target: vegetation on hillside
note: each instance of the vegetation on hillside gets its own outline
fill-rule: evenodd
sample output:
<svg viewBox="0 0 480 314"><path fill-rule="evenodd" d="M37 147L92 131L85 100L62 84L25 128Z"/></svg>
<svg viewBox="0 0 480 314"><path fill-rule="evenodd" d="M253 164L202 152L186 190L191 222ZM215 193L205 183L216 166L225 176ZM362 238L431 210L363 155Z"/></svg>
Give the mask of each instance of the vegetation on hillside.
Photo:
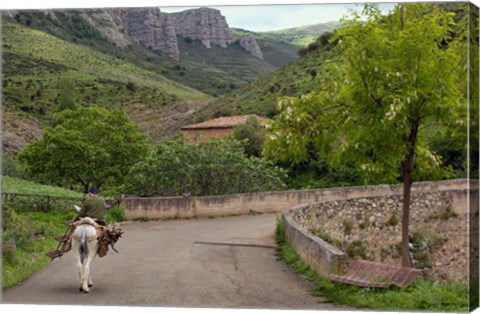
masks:
<svg viewBox="0 0 480 314"><path fill-rule="evenodd" d="M232 31L237 36L249 35L253 35L259 46L263 54L263 58L268 64L272 65L277 68L281 68L286 65L294 61L299 57L297 52L300 48L298 45L292 44L280 39L276 39L267 33L262 33L254 32L247 30L237 28L233 28ZM315 37L316 39L320 33Z"/></svg>
<svg viewBox="0 0 480 314"><path fill-rule="evenodd" d="M317 41L301 51L306 50L303 54L303 57L289 64L277 71L264 77L214 101L207 107L198 112L195 118L199 122L213 117L234 115L251 113L272 118L278 113L277 102L278 98L284 96L300 96L307 93L320 90L319 78L324 74L323 65L326 61L337 57L336 53L332 51L333 44L328 41L332 33L326 33L317 39Z"/></svg>
<svg viewBox="0 0 480 314"><path fill-rule="evenodd" d="M23 146L24 140L29 142L41 135L41 128L46 126L54 113L71 107L96 105L106 108L116 108L121 109L133 116L141 117L150 111L161 112L171 110L177 103L194 102L204 102L210 99L209 96L170 80L152 70L148 70L85 46L67 42L46 33L11 22L3 19L2 40L3 47L2 64L3 103L4 115L8 119L3 122L7 131L21 138L11 147ZM28 124L28 129L23 128L24 124ZM161 115L156 119L162 119ZM18 152L18 148L12 152Z"/></svg>
<svg viewBox="0 0 480 314"><path fill-rule="evenodd" d="M200 41L181 37L177 37L180 51L181 51L181 59L176 67L179 75L184 76L185 83L194 88L205 91L211 95L216 96L228 93L268 73L273 72L276 68L263 60L255 57L246 51L237 43L231 44L227 49L214 45L207 49Z"/></svg>
<svg viewBox="0 0 480 314"><path fill-rule="evenodd" d="M301 47L305 47L316 41L317 38L324 33L333 31L341 26L341 23L337 21L332 21L332 22L309 25L280 30L265 32L261 32L260 35L264 35L275 39L281 41L295 45Z"/></svg>
<svg viewBox="0 0 480 314"><path fill-rule="evenodd" d="M89 105L93 103L102 106L107 106L126 104L137 102L143 103L149 106L164 106L178 100L206 100L208 96L169 80L157 73L144 69L122 60L83 46L67 42L43 32L6 21L4 21L2 33L3 53L3 80L4 106L11 110L17 105L23 111L44 115L62 109L63 104L59 102L59 94L64 87L64 80L72 81L69 96L77 105Z"/></svg>
<svg viewBox="0 0 480 314"><path fill-rule="evenodd" d="M12 134L6 142L9 154L17 153L25 143L38 139L53 113L76 105L85 106L96 105L104 107L121 109L142 126L142 130L149 135L152 143L169 137L183 125L192 121L169 117L182 115L186 110L190 116L211 99L235 90L296 58L296 46L281 43L271 39L265 39L262 43L265 50L265 60L258 59L236 44L224 49L214 45L208 49L195 40L177 36L182 52L180 60L176 61L133 41L129 47L121 48L109 41L83 18L82 14L93 14L91 10L57 10L54 16L47 11L17 11L13 19L6 13L2 14L2 63L3 103L6 114L5 129ZM27 131L22 124L30 124ZM152 130L155 120L158 124Z"/></svg>

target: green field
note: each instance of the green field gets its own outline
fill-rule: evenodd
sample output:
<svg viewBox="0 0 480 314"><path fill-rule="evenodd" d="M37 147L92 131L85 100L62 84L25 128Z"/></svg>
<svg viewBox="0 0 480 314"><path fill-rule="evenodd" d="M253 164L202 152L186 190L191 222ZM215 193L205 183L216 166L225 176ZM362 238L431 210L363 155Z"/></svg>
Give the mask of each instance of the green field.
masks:
<svg viewBox="0 0 480 314"><path fill-rule="evenodd" d="M67 197L77 197L82 198L83 194L78 192L66 189L59 187L50 186L41 184L12 177L6 176L2 176L2 192L5 193L31 194L40 195L45 195Z"/></svg>

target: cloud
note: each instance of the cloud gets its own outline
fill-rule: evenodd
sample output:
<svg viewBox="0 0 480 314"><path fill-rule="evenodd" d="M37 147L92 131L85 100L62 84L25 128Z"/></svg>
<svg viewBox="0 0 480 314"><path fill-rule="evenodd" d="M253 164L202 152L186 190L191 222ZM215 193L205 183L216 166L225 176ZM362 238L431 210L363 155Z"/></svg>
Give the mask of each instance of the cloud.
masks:
<svg viewBox="0 0 480 314"><path fill-rule="evenodd" d="M359 10L362 6L344 3L336 3L332 4L311 4L289 5L260 5L238 6L212 6L220 11L225 16L230 27L241 28L253 31L267 31L283 29L307 25L330 22L339 20L351 10ZM167 8L161 7L162 12L177 12L193 8L195 7L169 7ZM394 6L390 3L387 7Z"/></svg>

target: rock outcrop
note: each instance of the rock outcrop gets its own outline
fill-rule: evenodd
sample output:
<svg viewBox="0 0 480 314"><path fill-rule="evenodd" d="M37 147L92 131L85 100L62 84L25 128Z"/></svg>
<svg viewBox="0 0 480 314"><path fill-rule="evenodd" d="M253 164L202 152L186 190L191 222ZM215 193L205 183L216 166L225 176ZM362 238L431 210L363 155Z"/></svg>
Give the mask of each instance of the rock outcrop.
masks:
<svg viewBox="0 0 480 314"><path fill-rule="evenodd" d="M162 13L158 8L131 8L127 9L114 9L96 10L84 12L81 15L88 23L99 30L105 38L119 47L124 48L132 44L134 40L153 51L158 51L170 58L178 60L179 56L179 52L175 28L171 18L169 14Z"/></svg>
<svg viewBox="0 0 480 314"><path fill-rule="evenodd" d="M169 14L161 13L158 8L136 8L126 10L126 17L123 19L128 33L133 39L153 51L160 51L167 56L176 60L179 58L179 52L175 28L171 18Z"/></svg>
<svg viewBox="0 0 480 314"><path fill-rule="evenodd" d="M203 8L188 10L176 13L163 13L157 8L132 8L128 9L117 9L95 10L87 14L83 12L82 17L93 26L101 31L104 36L119 47L128 47L134 40L153 51L158 51L170 58L178 60L180 55L177 36L200 41L205 47L210 48L215 45L225 48L237 41L248 52L258 58L263 59L263 54L253 35L247 35L236 38L224 17L219 10L208 8Z"/></svg>
<svg viewBox="0 0 480 314"><path fill-rule="evenodd" d="M209 49L213 43L214 44L224 48L235 41L235 37L228 25L224 16L222 16L219 10L208 8L199 8L176 13L171 13L177 34L185 38L189 37L198 40Z"/></svg>
<svg viewBox="0 0 480 314"><path fill-rule="evenodd" d="M126 33L124 27L124 23L122 19L123 14L122 10L92 10L94 11L80 13L80 16L92 26L100 31L103 36L108 40L116 45L117 47L124 48L132 44L132 40Z"/></svg>
<svg viewBox="0 0 480 314"><path fill-rule="evenodd" d="M252 34L249 34L239 37L238 41L241 47L245 49L247 51L254 56L258 58L263 59L263 54L257 42Z"/></svg>

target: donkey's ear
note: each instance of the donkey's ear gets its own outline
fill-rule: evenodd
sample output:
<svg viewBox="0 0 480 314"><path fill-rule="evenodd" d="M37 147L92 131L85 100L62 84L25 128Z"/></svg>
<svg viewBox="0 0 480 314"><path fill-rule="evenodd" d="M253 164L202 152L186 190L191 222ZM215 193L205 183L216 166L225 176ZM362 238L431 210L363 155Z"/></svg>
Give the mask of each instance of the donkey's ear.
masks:
<svg viewBox="0 0 480 314"><path fill-rule="evenodd" d="M76 205L73 205L76 211L79 212L81 209L82 208Z"/></svg>

